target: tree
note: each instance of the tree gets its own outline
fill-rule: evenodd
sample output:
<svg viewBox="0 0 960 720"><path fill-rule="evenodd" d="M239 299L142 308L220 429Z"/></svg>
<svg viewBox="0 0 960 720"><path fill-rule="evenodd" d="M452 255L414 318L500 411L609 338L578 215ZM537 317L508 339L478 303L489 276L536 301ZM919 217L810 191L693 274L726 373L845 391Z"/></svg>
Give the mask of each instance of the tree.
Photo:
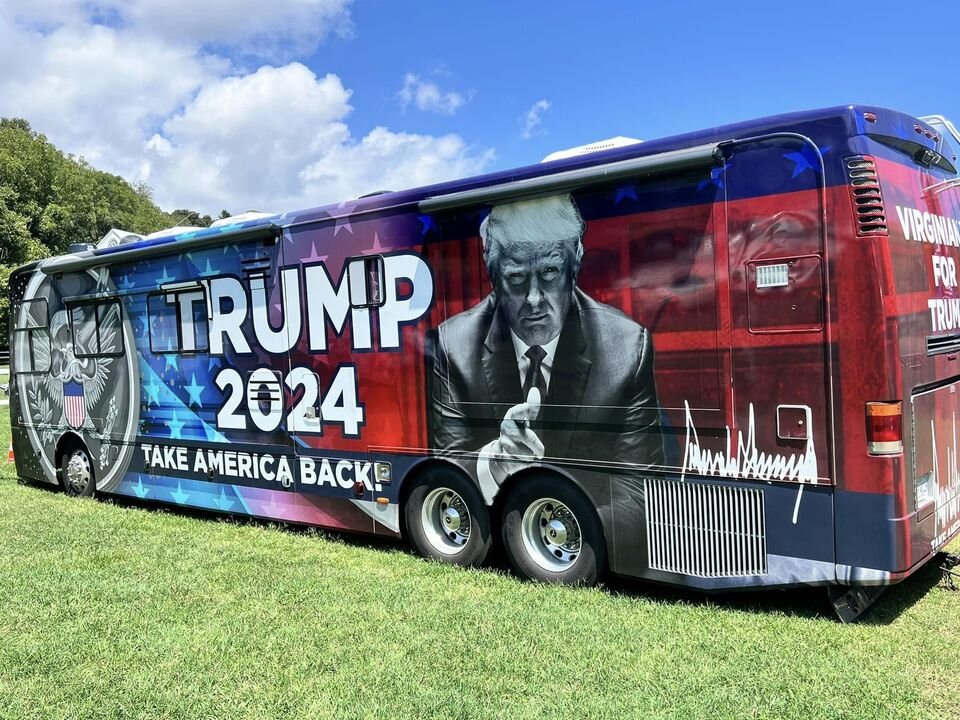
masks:
<svg viewBox="0 0 960 720"><path fill-rule="evenodd" d="M168 214L174 219L173 226L179 226L209 227L213 220L210 215L200 215L199 212L187 209L177 209Z"/></svg>
<svg viewBox="0 0 960 720"><path fill-rule="evenodd" d="M144 184L132 185L119 176L96 170L83 159L63 153L21 118L0 118L0 283L5 285L12 270L18 265L55 254L65 253L73 243L95 243L113 227L145 235L183 222L186 216L192 225L209 226L213 218L188 209L165 213L153 203L150 188ZM6 344L8 311L6 292L0 296L0 344Z"/></svg>

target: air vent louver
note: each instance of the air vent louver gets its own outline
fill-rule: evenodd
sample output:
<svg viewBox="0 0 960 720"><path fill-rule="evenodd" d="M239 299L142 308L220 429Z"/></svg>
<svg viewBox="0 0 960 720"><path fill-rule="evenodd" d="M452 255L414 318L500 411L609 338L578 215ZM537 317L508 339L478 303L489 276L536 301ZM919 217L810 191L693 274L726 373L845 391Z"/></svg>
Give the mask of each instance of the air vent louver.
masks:
<svg viewBox="0 0 960 720"><path fill-rule="evenodd" d="M852 156L844 159L857 226L858 235L888 235L888 229L885 210L878 177L875 160L869 156Z"/></svg>
<svg viewBox="0 0 960 720"><path fill-rule="evenodd" d="M927 351L927 355L931 356L945 354L955 354L960 353L960 334L954 334L942 336L931 336L926 338Z"/></svg>
<svg viewBox="0 0 960 720"><path fill-rule="evenodd" d="M700 577L721 577L766 575L768 571L765 529L765 510L763 490L654 479L644 479L648 546L648 562L651 569Z"/></svg>

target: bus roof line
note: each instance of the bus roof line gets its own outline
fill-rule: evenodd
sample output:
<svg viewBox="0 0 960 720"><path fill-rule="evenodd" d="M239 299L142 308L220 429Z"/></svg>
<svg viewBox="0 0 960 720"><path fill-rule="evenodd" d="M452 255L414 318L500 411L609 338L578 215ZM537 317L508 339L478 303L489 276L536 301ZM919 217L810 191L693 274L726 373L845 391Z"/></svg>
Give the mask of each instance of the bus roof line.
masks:
<svg viewBox="0 0 960 720"><path fill-rule="evenodd" d="M40 269L43 273L50 275L81 271L100 266L139 261L171 252L183 253L228 242L243 242L265 237L279 238L282 229L274 223L270 223L218 233L205 234L179 240L176 236L168 236L146 244L138 243L127 249L110 248L110 252L90 250L79 253L53 258L41 264Z"/></svg>
<svg viewBox="0 0 960 720"><path fill-rule="evenodd" d="M703 145L566 171L447 194L429 197L419 202L419 209L426 214L472 204L488 204L518 197L566 191L599 181L614 181L638 175L652 175L675 171L723 165L721 146L725 143L714 142Z"/></svg>

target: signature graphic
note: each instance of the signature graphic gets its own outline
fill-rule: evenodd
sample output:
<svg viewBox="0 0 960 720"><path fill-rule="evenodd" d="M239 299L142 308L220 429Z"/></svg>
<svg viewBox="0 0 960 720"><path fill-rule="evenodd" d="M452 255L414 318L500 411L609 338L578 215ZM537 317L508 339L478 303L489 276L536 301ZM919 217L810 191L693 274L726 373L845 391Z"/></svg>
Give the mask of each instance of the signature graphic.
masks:
<svg viewBox="0 0 960 720"><path fill-rule="evenodd" d="M756 445L754 404L749 405L747 435L738 430L735 451L730 428L726 425L726 443L723 452L701 447L689 405L685 400L686 437L681 480L689 472L697 474L739 479L777 480L816 484L818 480L818 468L812 433L808 437L804 453L770 453L759 450Z"/></svg>

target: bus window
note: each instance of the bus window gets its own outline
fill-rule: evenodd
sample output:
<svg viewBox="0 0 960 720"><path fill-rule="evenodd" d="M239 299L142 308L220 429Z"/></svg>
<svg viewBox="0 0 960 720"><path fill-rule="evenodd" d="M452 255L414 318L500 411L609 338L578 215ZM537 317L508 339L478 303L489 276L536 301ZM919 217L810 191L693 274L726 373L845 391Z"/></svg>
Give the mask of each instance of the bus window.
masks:
<svg viewBox="0 0 960 720"><path fill-rule="evenodd" d="M121 355L123 350L122 341L122 332L120 306L118 302L102 303L96 305L99 351L101 355Z"/></svg>
<svg viewBox="0 0 960 720"><path fill-rule="evenodd" d="M208 311L206 289L203 285L193 284L173 292L153 293L148 298L148 309L150 348L154 354L175 353L190 354L209 350Z"/></svg>
<svg viewBox="0 0 960 720"><path fill-rule="evenodd" d="M80 357L115 356L123 354L123 347L120 305L118 300L102 300L100 301L85 301L70 305L69 313L75 356Z"/></svg>
<svg viewBox="0 0 960 720"><path fill-rule="evenodd" d="M351 306L355 308L381 306L384 302L384 261L380 255L352 259L349 264L349 289Z"/></svg>
<svg viewBox="0 0 960 720"><path fill-rule="evenodd" d="M47 373L50 368L50 339L48 326L48 312L46 299L41 298L27 301L17 304L14 311L15 322L14 335L13 370L19 373Z"/></svg>

